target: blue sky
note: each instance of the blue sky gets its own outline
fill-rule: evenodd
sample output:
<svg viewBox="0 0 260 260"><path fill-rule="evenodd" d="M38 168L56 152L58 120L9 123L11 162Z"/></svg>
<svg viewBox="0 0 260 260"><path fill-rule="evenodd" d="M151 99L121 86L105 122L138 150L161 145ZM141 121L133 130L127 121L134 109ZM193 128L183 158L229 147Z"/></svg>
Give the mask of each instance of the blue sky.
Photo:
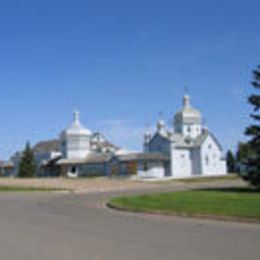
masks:
<svg viewBox="0 0 260 260"><path fill-rule="evenodd" d="M0 159L6 158L16 150L23 148L26 140L30 140L33 145L40 140L55 138L63 128L69 124L73 110L78 109L81 113L81 119L87 127L94 131L100 131L117 144L130 149L141 149L142 134L146 125L153 126L158 117L158 111L162 111L166 121L170 126L173 113L180 108L185 86L188 86L193 105L201 111L210 130L218 137L225 148L234 148L239 140L243 140L244 127L249 123L250 107L244 102L250 91L251 72L260 61L260 2L256 0L203 1L145 0L95 0L90 1L86 0L10 0L0 2L0 116L1 120L0 135Z"/></svg>

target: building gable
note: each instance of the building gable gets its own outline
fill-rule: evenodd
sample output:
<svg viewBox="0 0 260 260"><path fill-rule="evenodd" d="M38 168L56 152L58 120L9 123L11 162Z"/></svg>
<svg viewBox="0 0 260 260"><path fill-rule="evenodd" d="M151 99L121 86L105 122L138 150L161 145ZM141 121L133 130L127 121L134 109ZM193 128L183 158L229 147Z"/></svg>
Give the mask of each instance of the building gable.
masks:
<svg viewBox="0 0 260 260"><path fill-rule="evenodd" d="M209 133L207 137L205 138L201 144L201 148L202 147L206 145L215 145L221 153L223 151L222 147L216 138L213 134Z"/></svg>
<svg viewBox="0 0 260 260"><path fill-rule="evenodd" d="M160 152L164 154L169 154L170 152L170 140L167 138L158 133L156 133L150 141L148 145L149 147L149 152Z"/></svg>

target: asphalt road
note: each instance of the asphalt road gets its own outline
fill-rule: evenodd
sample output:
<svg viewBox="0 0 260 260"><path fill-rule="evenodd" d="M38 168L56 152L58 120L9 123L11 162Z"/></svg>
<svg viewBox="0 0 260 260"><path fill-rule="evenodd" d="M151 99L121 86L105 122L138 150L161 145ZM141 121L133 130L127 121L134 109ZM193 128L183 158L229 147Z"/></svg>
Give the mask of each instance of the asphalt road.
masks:
<svg viewBox="0 0 260 260"><path fill-rule="evenodd" d="M100 260L106 259L117 260L140 259L159 260L163 259L190 260L220 260L259 259L260 253L260 225L254 224L238 223L169 217L153 216L115 211L107 208L103 204L110 194L70 194L0 193L0 259L39 260L64 260L68 259L79 260Z"/></svg>

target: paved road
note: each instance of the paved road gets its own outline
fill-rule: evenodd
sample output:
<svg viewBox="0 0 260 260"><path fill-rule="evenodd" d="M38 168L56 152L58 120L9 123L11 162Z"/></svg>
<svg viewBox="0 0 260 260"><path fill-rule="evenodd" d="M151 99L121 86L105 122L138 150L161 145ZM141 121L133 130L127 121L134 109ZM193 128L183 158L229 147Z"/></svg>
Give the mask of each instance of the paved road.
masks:
<svg viewBox="0 0 260 260"><path fill-rule="evenodd" d="M159 260L164 259L175 260L220 260L259 259L260 253L260 225L240 223L229 223L214 221L142 215L131 213L118 212L101 206L110 194L28 194L0 193L0 259L7 260L11 259L28 260L68 260L100 260L106 259L117 260L140 259Z"/></svg>

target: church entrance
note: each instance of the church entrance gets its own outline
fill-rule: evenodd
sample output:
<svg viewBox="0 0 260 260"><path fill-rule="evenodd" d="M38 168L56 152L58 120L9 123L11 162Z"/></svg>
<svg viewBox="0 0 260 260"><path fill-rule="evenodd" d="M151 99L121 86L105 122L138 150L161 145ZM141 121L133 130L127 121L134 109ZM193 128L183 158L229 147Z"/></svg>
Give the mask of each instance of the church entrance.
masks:
<svg viewBox="0 0 260 260"><path fill-rule="evenodd" d="M76 165L72 165L69 167L68 176L69 177L74 178L78 177L78 167Z"/></svg>

